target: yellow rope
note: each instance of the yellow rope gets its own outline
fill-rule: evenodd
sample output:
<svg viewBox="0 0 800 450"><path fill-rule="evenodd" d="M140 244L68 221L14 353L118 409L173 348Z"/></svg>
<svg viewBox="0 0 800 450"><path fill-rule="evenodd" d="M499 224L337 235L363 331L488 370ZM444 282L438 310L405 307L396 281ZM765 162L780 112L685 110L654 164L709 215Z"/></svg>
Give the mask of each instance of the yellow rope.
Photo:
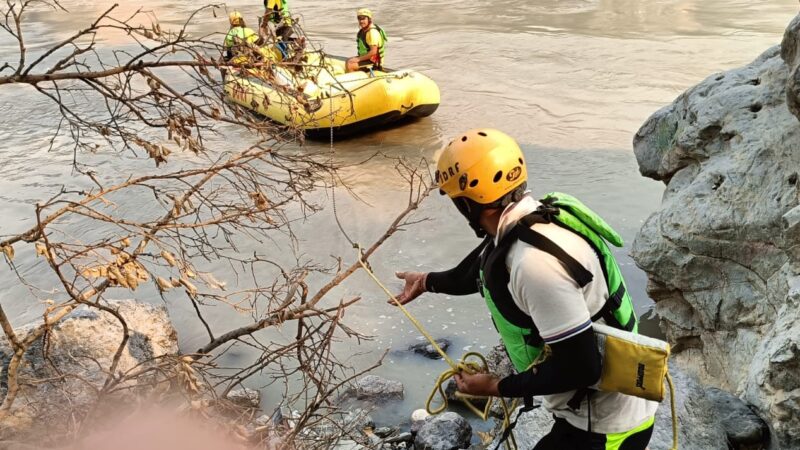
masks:
<svg viewBox="0 0 800 450"><path fill-rule="evenodd" d="M372 279L401 310L409 320L429 342L450 368L439 375L433 389L426 402L426 411L433 416L447 409L448 403L443 386L451 378L457 374L463 372L470 374L483 373L488 373L488 365L484 356L477 352L469 352L464 354L457 363L446 354L422 325L396 298L375 275L368 265L362 259L363 252L360 246L356 244L359 264ZM484 421L488 419L494 398L461 394L457 392L456 396L473 412ZM504 412L503 427L508 427L510 414L516 408L516 400L512 405L510 411L504 399L500 398L502 408ZM487 399L483 411L475 406L470 399ZM509 439L506 443L507 448L516 450L517 446L512 432ZM441 399L441 405L434 410L431 405L438 392ZM477 358L478 361L469 361L470 358Z"/></svg>
<svg viewBox="0 0 800 450"><path fill-rule="evenodd" d="M471 374L488 372L488 365L484 356L476 352L465 353L459 361L455 362L445 353L417 319L406 309L375 275L369 267L362 259L362 248L356 244L358 251L358 261L361 266L374 281L402 311L411 322L429 342L451 368L440 374L432 391L426 400L426 411L432 415L439 414L447 408L448 402L443 387L448 380L462 371ZM475 396L456 392L456 397L466 404L469 409L485 421L489 417L491 406L495 398ZM672 450L678 450L678 425L675 405L674 384L668 371L665 376L669 386L673 441ZM509 408L504 398L499 398L504 413L503 424L504 429L509 425L511 412L516 409L517 401L515 400ZM486 404L483 410L476 407L469 399L485 399ZM509 440L506 444L507 448L517 449L516 441L512 432ZM438 392L441 399L441 405L434 410L431 405ZM532 365L535 365L547 358L547 350L542 353ZM467 361L471 357L477 358L479 361Z"/></svg>
<svg viewBox="0 0 800 450"><path fill-rule="evenodd" d="M675 406L674 389L674 385L671 377L668 370L666 374L666 379L668 383L670 391L670 401L672 424L672 430L673 444L671 450L678 450L678 425L676 411Z"/></svg>

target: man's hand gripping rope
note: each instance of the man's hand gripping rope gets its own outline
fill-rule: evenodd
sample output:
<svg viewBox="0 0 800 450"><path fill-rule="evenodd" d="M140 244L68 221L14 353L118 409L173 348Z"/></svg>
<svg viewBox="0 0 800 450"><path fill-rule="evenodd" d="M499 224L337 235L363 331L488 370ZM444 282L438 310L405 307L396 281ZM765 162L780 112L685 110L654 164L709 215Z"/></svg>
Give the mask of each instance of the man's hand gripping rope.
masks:
<svg viewBox="0 0 800 450"><path fill-rule="evenodd" d="M389 297L396 306L400 308L409 320L429 342L450 368L439 375L435 385L426 402L426 411L433 416L447 409L448 403L444 388L446 382L452 377L456 377L457 384L463 386L467 381L461 374L477 375L482 374L489 376L488 365L484 356L477 352L469 352L464 354L461 359L457 362L450 358L439 346L434 339L423 327L419 322L385 286L375 275L368 264L362 259L363 253L360 245L356 244L359 264L373 280ZM494 400L499 398L504 414L503 427L507 426L509 421L510 413L516 406L516 401L509 407L502 397L472 395L456 392L456 396L473 412L483 420L487 420ZM481 410L473 403L473 399L486 399L485 407ZM439 407L433 409L432 404L437 394L442 398ZM517 449L513 434L508 441L513 449Z"/></svg>

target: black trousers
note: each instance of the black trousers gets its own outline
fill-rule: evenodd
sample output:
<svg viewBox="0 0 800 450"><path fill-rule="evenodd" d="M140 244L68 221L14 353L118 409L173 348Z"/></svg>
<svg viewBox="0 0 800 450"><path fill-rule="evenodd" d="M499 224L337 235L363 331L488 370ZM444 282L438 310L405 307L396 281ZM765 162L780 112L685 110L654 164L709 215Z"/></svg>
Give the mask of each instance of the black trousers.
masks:
<svg viewBox="0 0 800 450"><path fill-rule="evenodd" d="M647 428L629 436L617 447L611 449L606 446L607 438L605 434L589 432L575 427L568 423L565 419L555 418L555 423L550 432L541 439L534 448L534 450L645 450L650 440L653 430L653 425Z"/></svg>

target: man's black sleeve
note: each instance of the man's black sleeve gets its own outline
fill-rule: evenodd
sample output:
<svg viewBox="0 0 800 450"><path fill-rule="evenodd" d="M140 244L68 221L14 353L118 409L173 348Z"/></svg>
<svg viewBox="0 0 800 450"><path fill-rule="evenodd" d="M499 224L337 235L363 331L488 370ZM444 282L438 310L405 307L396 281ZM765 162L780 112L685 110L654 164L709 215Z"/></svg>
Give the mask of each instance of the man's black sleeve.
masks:
<svg viewBox="0 0 800 450"><path fill-rule="evenodd" d="M593 330L590 326L588 329L576 335L562 341L550 344L551 354L545 361L533 368L519 374L507 376L500 381L498 387L501 396L510 398L562 393L592 385L599 380L601 373L601 357L597 347Z"/></svg>
<svg viewBox="0 0 800 450"><path fill-rule="evenodd" d="M426 280L425 287L428 292L442 293L452 295L466 295L478 292L477 282L479 275L480 267L481 253L492 238L488 237L456 266L456 267L446 271L428 273Z"/></svg>

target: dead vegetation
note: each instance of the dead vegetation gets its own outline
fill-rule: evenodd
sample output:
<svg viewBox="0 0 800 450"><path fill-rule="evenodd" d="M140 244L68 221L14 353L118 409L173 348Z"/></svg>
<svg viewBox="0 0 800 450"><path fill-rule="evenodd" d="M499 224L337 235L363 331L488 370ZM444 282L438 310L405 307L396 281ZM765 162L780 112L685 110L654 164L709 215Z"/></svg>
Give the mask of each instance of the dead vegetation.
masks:
<svg viewBox="0 0 800 450"><path fill-rule="evenodd" d="M224 395L251 377L269 375L273 389L283 390L286 404L299 411L292 428L246 431L236 428L252 418L240 415L231 419L230 432L266 445L292 446L298 434L335 412L334 396L339 388L360 373L339 358L332 344L338 340L365 338L344 321L344 310L361 299L357 296L332 298L331 291L360 269L355 252L323 261L307 260L292 227L322 209L317 192L334 187L340 168L326 156L285 150L284 144L298 138L300 133L263 120L224 100L219 59L222 36L212 33L200 36L187 31L195 15L212 13L214 6L199 8L180 29L164 30L152 12L139 11L127 17L116 17L114 5L78 31L45 49L28 50L26 18L32 10L64 11L56 0L9 1L3 5L0 26L18 42L18 53L0 62L0 90L27 87L48 100L61 119L53 125L52 151L71 151L75 179L90 180L80 188L65 187L34 205L35 226L20 231L4 224L0 248L17 282L26 286L31 296L14 300L42 307L41 321L24 331L0 308L0 321L10 349L1 379L6 389L0 407L0 424L9 420L27 399L18 397L21 386L61 382L70 376L53 365L58 375L46 380L21 376L35 346L47 359L49 332L79 306L112 315L121 327L120 343L108 365L97 368L104 380L92 385L94 404L69 412L68 428L50 430L43 440L54 441L65 435L75 436L104 414L103 400L147 386L149 398L179 400L180 410L207 417L225 408ZM127 321L108 298L159 296L167 303L189 301L207 340L194 351L160 356L131 367L120 368L120 359L133 333ZM430 178L425 162L394 161L392 165L408 185L408 202L387 229L360 255L366 262L394 232L415 222L409 217L429 191ZM136 169L126 173L111 173L90 163L102 159L133 155ZM246 130L253 139L245 148L219 150L216 146L233 130ZM263 340L260 333L272 327L294 330L292 340ZM225 354L245 347L248 358L232 368L219 365ZM111 47L101 44L104 33L126 36L124 43ZM225 327L213 318L224 313L238 316L239 325ZM26 269L38 263L47 274L29 281ZM210 267L223 267L235 277L224 277ZM142 209L128 206L131 198L148 205ZM304 441L303 447L323 447L325 442ZM252 251L252 243L261 245L264 251Z"/></svg>

